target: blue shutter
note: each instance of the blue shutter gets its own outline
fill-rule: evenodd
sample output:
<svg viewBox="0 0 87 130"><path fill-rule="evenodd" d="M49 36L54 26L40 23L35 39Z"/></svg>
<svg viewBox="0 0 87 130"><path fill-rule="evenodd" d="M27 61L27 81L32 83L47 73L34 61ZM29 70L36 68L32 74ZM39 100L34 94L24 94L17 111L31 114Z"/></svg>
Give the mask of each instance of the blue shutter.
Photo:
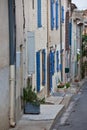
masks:
<svg viewBox="0 0 87 130"><path fill-rule="evenodd" d="M52 76L54 73L55 67L55 63L54 59L55 53L51 51L50 54L50 92L52 88Z"/></svg>
<svg viewBox="0 0 87 130"><path fill-rule="evenodd" d="M44 75L42 83L42 85L45 85L46 81L46 55L45 48L42 52L43 57L42 70Z"/></svg>
<svg viewBox="0 0 87 130"><path fill-rule="evenodd" d="M42 25L41 21L42 23L41 18L41 0L37 0L37 6L38 4L37 8L37 12L38 16L37 14L38 18L37 16L38 23L38 27L42 27Z"/></svg>
<svg viewBox="0 0 87 130"><path fill-rule="evenodd" d="M64 6L62 6L62 23L64 23Z"/></svg>
<svg viewBox="0 0 87 130"><path fill-rule="evenodd" d="M56 29L58 29L58 0L56 2Z"/></svg>
<svg viewBox="0 0 87 130"><path fill-rule="evenodd" d="M59 70L59 52L57 50L56 55L56 59L57 61L56 60L57 66L57 73Z"/></svg>
<svg viewBox="0 0 87 130"><path fill-rule="evenodd" d="M50 92L52 88L52 50L50 53Z"/></svg>
<svg viewBox="0 0 87 130"><path fill-rule="evenodd" d="M55 70L55 52L52 52L52 74L54 74Z"/></svg>
<svg viewBox="0 0 87 130"><path fill-rule="evenodd" d="M53 30L54 26L54 0L50 0L51 8L51 30Z"/></svg>
<svg viewBox="0 0 87 130"><path fill-rule="evenodd" d="M38 52L40 51L36 52L36 73L37 81L36 79L37 83L36 81L37 87L37 92L41 91L40 90L40 52Z"/></svg>

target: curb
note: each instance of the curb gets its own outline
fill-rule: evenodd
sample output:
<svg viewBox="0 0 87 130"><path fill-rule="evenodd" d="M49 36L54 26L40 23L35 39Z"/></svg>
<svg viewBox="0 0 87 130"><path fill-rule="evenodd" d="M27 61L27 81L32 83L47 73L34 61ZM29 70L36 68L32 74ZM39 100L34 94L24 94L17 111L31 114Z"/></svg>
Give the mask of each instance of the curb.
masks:
<svg viewBox="0 0 87 130"><path fill-rule="evenodd" d="M55 125L57 121L61 116L65 110L65 105L56 116L49 130L53 130L53 126Z"/></svg>
<svg viewBox="0 0 87 130"><path fill-rule="evenodd" d="M64 98L60 104L64 105L63 109L58 113L51 126L49 130L53 130L53 128L57 122L58 120L62 115L68 107L74 94L68 97L71 99L68 100L67 105L62 103L64 102L64 101L67 95L64 96ZM79 86L77 88L76 93L78 93L83 86L84 84L87 80L85 79L83 79L80 83L79 81Z"/></svg>

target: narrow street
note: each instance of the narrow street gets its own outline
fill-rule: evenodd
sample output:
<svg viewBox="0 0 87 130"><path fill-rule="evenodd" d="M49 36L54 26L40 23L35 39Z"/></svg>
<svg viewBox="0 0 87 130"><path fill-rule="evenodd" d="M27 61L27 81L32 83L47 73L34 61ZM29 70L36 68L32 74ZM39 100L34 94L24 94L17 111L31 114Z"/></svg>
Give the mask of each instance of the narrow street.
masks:
<svg viewBox="0 0 87 130"><path fill-rule="evenodd" d="M63 115L57 122L52 130L87 130L87 81L86 81L83 87L78 94L73 97L71 102L65 113Z"/></svg>

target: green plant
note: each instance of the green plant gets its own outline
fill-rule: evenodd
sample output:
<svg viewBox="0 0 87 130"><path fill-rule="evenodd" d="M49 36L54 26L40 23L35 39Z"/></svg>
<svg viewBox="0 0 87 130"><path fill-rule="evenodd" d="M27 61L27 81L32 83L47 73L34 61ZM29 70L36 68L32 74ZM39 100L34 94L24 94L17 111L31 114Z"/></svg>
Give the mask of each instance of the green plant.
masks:
<svg viewBox="0 0 87 130"><path fill-rule="evenodd" d="M35 105L39 105L43 103L45 103L45 98L40 99L40 97L39 99L36 93L34 88L32 91L32 87L28 81L27 86L26 88L23 88L23 94L22 98L25 104L29 102Z"/></svg>
<svg viewBox="0 0 87 130"><path fill-rule="evenodd" d="M57 88L64 88L65 84L61 82L59 82L59 85L58 83Z"/></svg>
<svg viewBox="0 0 87 130"><path fill-rule="evenodd" d="M66 88L69 88L70 87L70 83L68 82L65 84Z"/></svg>

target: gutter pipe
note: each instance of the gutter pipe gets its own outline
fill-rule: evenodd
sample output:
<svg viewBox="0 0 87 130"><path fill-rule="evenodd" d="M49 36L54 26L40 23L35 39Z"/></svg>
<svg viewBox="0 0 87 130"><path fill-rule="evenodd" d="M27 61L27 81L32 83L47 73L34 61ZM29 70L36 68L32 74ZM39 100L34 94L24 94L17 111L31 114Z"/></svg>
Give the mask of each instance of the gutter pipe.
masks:
<svg viewBox="0 0 87 130"><path fill-rule="evenodd" d="M50 50L49 49L49 42L50 44L49 37L49 18L48 20L49 16L49 0L47 0L47 96L49 96L49 92L50 82L50 75L49 62L50 62L49 59L49 54Z"/></svg>
<svg viewBox="0 0 87 130"><path fill-rule="evenodd" d="M60 51L62 51L62 18L61 5L61 0L59 0L60 12ZM61 81L63 81L63 61L62 54L61 52L60 57L61 69Z"/></svg>
<svg viewBox="0 0 87 130"><path fill-rule="evenodd" d="M9 98L10 102L10 125L11 127L15 127L16 124L15 119L15 46L16 48L15 39L15 27L14 29L15 25L15 18L13 8L13 4L14 6L13 0L8 0L8 4L9 18L9 55L10 59L9 57L10 63L10 77L9 75L10 79L9 78L10 82L9 80L10 84L10 87L9 85L10 93L10 100Z"/></svg>

